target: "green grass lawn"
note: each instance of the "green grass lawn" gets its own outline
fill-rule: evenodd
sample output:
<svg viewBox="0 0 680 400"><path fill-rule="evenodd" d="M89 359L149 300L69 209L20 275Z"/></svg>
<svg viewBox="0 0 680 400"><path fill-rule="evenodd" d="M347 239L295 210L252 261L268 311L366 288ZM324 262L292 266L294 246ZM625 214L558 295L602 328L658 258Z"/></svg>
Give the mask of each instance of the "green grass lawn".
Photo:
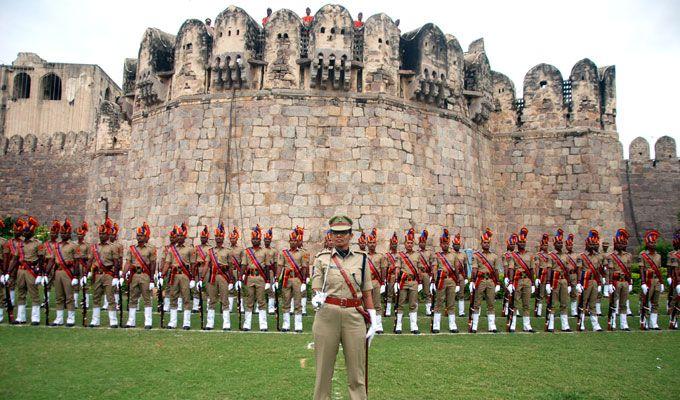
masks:
<svg viewBox="0 0 680 400"><path fill-rule="evenodd" d="M174 330L55 328L0 325L0 399L112 398L177 399L306 399L311 397L314 379L314 358L311 329L313 316L305 317L305 334L210 332ZM374 340L369 357L370 399L502 398L589 398L676 398L680 390L680 332L646 332L499 334L382 335ZM332 398L347 399L344 363L339 355ZM429 318L420 317L421 331L429 331ZM637 318L629 318L630 327L637 330ZM660 315L660 325L667 328L667 316ZM534 319L534 327L542 331L542 320ZM384 322L386 331L391 331L391 319ZM458 318L459 327L465 328L466 319ZM194 314L193 325L198 329L198 316ZM482 323L479 331L485 331L486 325ZM103 312L103 324L109 322ZM215 326L222 326L219 317Z"/></svg>

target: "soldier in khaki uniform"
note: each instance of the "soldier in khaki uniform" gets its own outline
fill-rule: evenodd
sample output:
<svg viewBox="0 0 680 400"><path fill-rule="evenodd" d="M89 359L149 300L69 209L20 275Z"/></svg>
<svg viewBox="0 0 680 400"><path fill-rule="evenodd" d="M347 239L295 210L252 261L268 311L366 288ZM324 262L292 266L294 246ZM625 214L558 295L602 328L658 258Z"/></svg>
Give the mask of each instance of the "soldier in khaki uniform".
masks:
<svg viewBox="0 0 680 400"><path fill-rule="evenodd" d="M574 234L569 234L565 242L565 246L567 258L570 265L570 270L569 283L571 288L570 295L570 317L577 317L578 313L577 309L578 305L578 291L576 288L578 281L578 274L577 255L573 252L574 240Z"/></svg>
<svg viewBox="0 0 680 400"><path fill-rule="evenodd" d="M516 233L512 233L506 241L506 250L501 257L501 261L503 270L504 282L504 293L502 315L503 317L507 317L509 305L510 293L508 289L508 285L510 284L509 273L510 265L513 263L512 258L512 254L515 250L516 245L518 237Z"/></svg>
<svg viewBox="0 0 680 400"><path fill-rule="evenodd" d="M183 314L183 330L189 330L191 325L191 290L195 288L196 283L193 274L197 260L195 250L189 246L185 246L188 230L186 224L182 223L180 227L173 228L175 236L175 244L169 247L164 263L164 275L169 273L170 309L170 321L166 329L176 329L178 320L178 299L182 298Z"/></svg>
<svg viewBox="0 0 680 400"><path fill-rule="evenodd" d="M99 226L98 231L100 242L91 246L91 258L89 262L93 278L93 312L90 327L96 327L100 326L100 316L102 304L102 299L105 295L108 300L107 303L109 322L110 328L118 328L118 322L115 308L114 291L114 287L118 286L118 280L120 265L117 250L114 246L109 243L109 237L113 227L108 219L105 223Z"/></svg>
<svg viewBox="0 0 680 400"><path fill-rule="evenodd" d="M211 330L214 328L215 316L215 309L218 303L221 305L223 321L222 330L227 331L231 330L230 312L228 298L229 294L233 290L234 272L232 269L231 257L229 249L224 247L225 232L224 225L220 222L215 232L215 238L216 246L208 250L208 268L203 275L207 283L207 289L210 300L208 306L206 330Z"/></svg>
<svg viewBox="0 0 680 400"><path fill-rule="evenodd" d="M293 304L294 310L294 328L295 332L302 332L303 327L302 320L302 311L301 304L302 294L306 292L307 272L309 269L309 259L308 255L300 250L300 238L303 234L302 228L297 227L289 235L290 248L282 250L278 256L276 276L279 277L274 284L276 287L281 281L281 290L283 306L283 323L281 329L284 332L290 332L290 319L291 303Z"/></svg>
<svg viewBox="0 0 680 400"><path fill-rule="evenodd" d="M271 263L267 257L267 252L260 245L263 233L259 225L252 229L251 238L252 247L247 248L242 252L241 259L241 266L244 275L241 278L248 293L245 310L245 317L243 325L243 330L248 332L251 328L251 324L255 301L257 301L259 308L258 315L260 331L268 331L266 305L266 292L270 289L270 284L268 266Z"/></svg>
<svg viewBox="0 0 680 400"><path fill-rule="evenodd" d="M398 244L398 238L395 231L390 239L388 252L383 255L381 269L385 271L386 293L386 304L384 316L391 316L392 305L395 295L395 284L397 272Z"/></svg>
<svg viewBox="0 0 680 400"><path fill-rule="evenodd" d="M439 333L441 328L441 319L442 311L447 311L449 328L450 333L457 333L458 331L454 306L455 300L455 296L460 290L460 285L462 278L459 272L458 264L463 262L456 254L450 251L450 237L448 229L444 228L440 240L440 252L435 253L433 267L434 265L433 279L436 286L436 298L433 311L434 315L432 329L432 333ZM459 241L460 239L460 234L456 234Z"/></svg>
<svg viewBox="0 0 680 400"><path fill-rule="evenodd" d="M530 303L531 295L535 293L534 278L536 274L536 262L535 257L526 251L526 247L528 231L527 227L522 227L519 233L517 243L518 251L512 254L513 259L513 263L509 273L511 282L508 288L511 294L515 290L514 299L511 305L510 315L512 316L508 330L510 332L515 332L517 316L517 311L520 303L522 307L523 332L535 332L531 325L531 321L530 317L531 313Z"/></svg>
<svg viewBox="0 0 680 400"><path fill-rule="evenodd" d="M230 268L233 274L233 280L235 283L233 287L230 291L229 300L229 312L233 311L234 301L237 291L239 296L240 308L237 312L241 314L244 310L244 301L243 297L245 296L241 287L241 278L243 274L241 270L241 266L243 249L238 244L240 236L238 229L235 226L229 236L230 245L228 249Z"/></svg>
<svg viewBox="0 0 680 400"><path fill-rule="evenodd" d="M318 400L330 400L331 384L339 345L342 344L346 367L350 400L367 399L366 374L365 365L368 346L376 330L376 315L371 295L372 283L365 253L351 250L349 244L352 238L352 220L345 216L334 216L329 222L333 235L334 248L321 251L314 262L314 272L312 283L314 294L312 301L313 306L318 309L313 325L316 365L316 378L313 399ZM367 318L370 318L371 326L367 333L366 325Z"/></svg>
<svg viewBox="0 0 680 400"><path fill-rule="evenodd" d="M30 216L27 223L20 219L16 221L14 226L15 232L22 232L23 241L15 240L14 245L16 247L10 260L9 271L10 277L16 270L17 310L17 315L15 319L16 324L26 324L26 295L30 295L32 301L31 314L31 325L39 325L40 321L40 298L38 288L42 280L40 275L45 254L44 246L38 241L33 238L35 230L39 225L38 221Z"/></svg>
<svg viewBox="0 0 680 400"><path fill-rule="evenodd" d="M555 251L549 254L551 261L551 268L548 277L548 284L546 284L546 293L551 296L549 301L550 305L547 310L548 315L547 332L554 332L555 306L559 300L559 305L561 329L564 332L570 332L571 330L569 325L567 312L569 300L569 295L572 289L569 283L571 272L571 266L567 254L563 252L564 232L562 229L558 229L553 239L553 246Z"/></svg>
<svg viewBox="0 0 680 400"><path fill-rule="evenodd" d="M673 238L673 243L674 251L669 252L668 257L668 274L667 281L669 286L668 295L671 299L669 302L669 312L673 317L673 311L676 307L680 307L678 302L680 294L680 229L676 229ZM669 326L670 329L678 329L678 324L677 311L675 319L671 318Z"/></svg>
<svg viewBox="0 0 680 400"><path fill-rule="evenodd" d="M195 246L195 250L197 261L193 274L198 284L192 292L193 297L192 310L193 313L197 313L200 308L200 300L199 293L203 288L203 281L197 277L204 276L205 271L207 271L209 258L208 252L211 247L208 243L210 232L206 224L200 234L200 245Z"/></svg>
<svg viewBox="0 0 680 400"><path fill-rule="evenodd" d="M2 263L0 266L2 269L2 277L3 285L7 286L9 293L12 305L16 307L15 298L15 293L14 289L16 281L16 268L14 271L10 271L10 264L12 259L18 251L19 242L21 242L21 233L22 235L24 221L19 218L20 224L18 231L17 228L16 221L13 227L13 237L8 240L1 238L0 239L1 246L0 251L2 254ZM3 287L0 297L5 302L5 291ZM15 320L10 321L8 315L8 323L15 323ZM4 224L5 223L0 220L0 223Z"/></svg>
<svg viewBox="0 0 680 400"><path fill-rule="evenodd" d="M597 293L600 289L599 286L601 279L600 274L601 266L604 262L602 255L596 252L599 247L599 233L595 230L591 230L585 242L586 252L580 254L578 259L579 271L578 275L580 279L577 288L581 297L581 308L579 312L579 320L578 329L581 331L585 330L585 318L586 308L588 309L593 331L602 331L597 317L595 304L597 299Z"/></svg>
<svg viewBox="0 0 680 400"><path fill-rule="evenodd" d="M597 317L602 316L601 303L603 297L609 297L610 294L607 289L606 278L608 274L607 270L602 266L599 272L600 272L601 279L600 283L602 286L602 290L598 292L597 296L596 309ZM604 260L610 261L609 242L605 240L601 243L602 250L601 254Z"/></svg>
<svg viewBox="0 0 680 400"><path fill-rule="evenodd" d="M136 327L136 310L138 306L139 299L142 298L144 302L144 325L145 329L151 329L152 325L152 302L151 295L154 288L153 278L156 273L156 261L157 253L155 248L148 246L148 241L151 233L150 228L145 221L141 227L137 228L136 233L137 245L131 245L129 249L128 262L125 266L123 272L124 276L129 276L128 283L130 289L129 312L128 320L126 324L127 329Z"/></svg>
<svg viewBox="0 0 680 400"><path fill-rule="evenodd" d="M630 292L633 286L631 271L633 256L626 251L629 235L626 229L622 228L617 230L615 237L613 238L614 248L614 252L609 254L610 261L607 273L607 282L606 289L610 295L610 303L609 307L612 308L611 319L608 323L612 328L616 328L616 315L618 310L620 320L619 327L622 330L629 331L627 316L626 303Z"/></svg>
<svg viewBox="0 0 680 400"><path fill-rule="evenodd" d="M423 284L423 293L425 297L425 308L427 316L431 316L433 286L431 276L432 276L433 254L430 250L427 250L427 242L429 234L427 230L423 230L420 235L418 245L419 245L418 256L418 268L420 273L421 281Z"/></svg>
<svg viewBox="0 0 680 400"><path fill-rule="evenodd" d="M458 317L465 317L465 311L464 296L465 288L468 284L468 266L469 262L466 254L460 251L462 244L460 234L457 234L452 241L452 249L457 261L456 265L459 275L463 281L459 291L456 294L455 300L456 300L458 307Z"/></svg>
<svg viewBox="0 0 680 400"><path fill-rule="evenodd" d="M119 266L118 275L114 278L119 278L114 283L114 299L117 309L123 305L118 304L119 300L119 294L122 289L123 278L122 269L124 250L122 243L118 240L118 236L120 229L117 223L112 222L109 218L107 222L111 227L109 237L109 242L114 249L114 252L116 256L117 264ZM104 297L104 307L108 308L108 297Z"/></svg>
<svg viewBox="0 0 680 400"><path fill-rule="evenodd" d="M73 293L73 288L77 287L79 276L79 268L77 268L76 261L78 254L78 246L70 242L72 231L72 224L67 218L60 228L60 233L62 241L54 248L52 269L48 274L54 276L53 284L55 288L56 296L56 319L49 325L54 326L64 326L64 309L66 308L68 312L66 324L69 327L73 327L75 323L75 303Z"/></svg>
<svg viewBox="0 0 680 400"><path fill-rule="evenodd" d="M542 236L539 246L539 250L536 255L537 267L538 269L535 282L536 290L536 299L535 316L539 317L542 316L543 304L543 299L546 299L546 291L547 275L551 268L551 261L548 255L548 248L550 235L545 232Z"/></svg>
<svg viewBox="0 0 680 400"><path fill-rule="evenodd" d="M470 292L475 292L475 296L473 306L471 325L468 330L472 333L477 332L480 309L482 298L486 298L487 310L488 328L489 332L497 333L495 321L495 295L500 289L498 270L500 259L497 255L490 252L490 241L493 234L489 227L481 237L481 243L482 251L473 252L472 275L473 279L470 284Z"/></svg>
<svg viewBox="0 0 680 400"><path fill-rule="evenodd" d="M53 220L50 230L49 237L43 244L45 251L45 264L42 270L42 274L38 279L38 285L48 286L53 283L53 275L55 260L54 256L59 240L59 235L61 227L61 222L58 220ZM51 298L49 289L47 292L47 299Z"/></svg>
<svg viewBox="0 0 680 400"><path fill-rule="evenodd" d="M375 310L376 310L376 333L381 334L383 333L382 319L382 309L381 296L387 290L384 271L381 268L383 255L376 252L377 242L377 231L374 227L370 233L366 238L368 253L367 264L370 270L372 283L373 287L372 292L372 298Z"/></svg>
<svg viewBox="0 0 680 400"><path fill-rule="evenodd" d="M423 287L417 265L418 261L418 254L413 249L415 237L415 230L412 228L406 232L404 244L405 250L398 253L397 262L397 274L395 286L395 291L397 292L395 333L400 334L402 331L402 320L404 308L408 302L409 310L409 320L411 333L416 334L420 333L417 325L418 295L422 290Z"/></svg>
<svg viewBox="0 0 680 400"><path fill-rule="evenodd" d="M641 287L642 291L647 297L647 303L643 306L649 308L649 319L645 319L645 329L660 330L658 323L659 297L665 290L663 283L664 282L661 271L661 255L656 250L656 243L660 235L658 231L654 230L646 231L644 238L646 250L640 252L640 274L642 281Z"/></svg>
<svg viewBox="0 0 680 400"><path fill-rule="evenodd" d="M275 273L277 270L277 265L279 253L278 253L277 249L271 247L273 236L273 228L270 227L264 234L263 238L264 248L267 254L267 258L270 263L267 267L270 275L269 278L270 282L275 282ZM268 292L268 299L267 310L268 314L272 315L276 313L275 304L275 300L276 292L272 284ZM306 313L306 295L305 297L305 315ZM292 303L290 307L294 307Z"/></svg>
<svg viewBox="0 0 680 400"><path fill-rule="evenodd" d="M74 299L76 308L80 307L82 303L79 302L79 291L83 288L87 289L87 282L89 270L88 264L91 254L90 244L85 241L85 236L90 228L87 222L83 222L76 230L77 243L76 244L77 250L75 264L76 264L75 268L79 271L80 278L77 286L74 286ZM88 308L90 307L90 295L88 292L83 301L85 301Z"/></svg>

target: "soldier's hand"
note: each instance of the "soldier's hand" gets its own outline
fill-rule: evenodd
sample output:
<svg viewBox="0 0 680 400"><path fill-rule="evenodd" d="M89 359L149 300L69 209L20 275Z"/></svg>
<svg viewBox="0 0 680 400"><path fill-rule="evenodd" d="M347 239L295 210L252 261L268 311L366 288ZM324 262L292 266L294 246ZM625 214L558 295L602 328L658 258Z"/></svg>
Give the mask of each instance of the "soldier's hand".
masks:
<svg viewBox="0 0 680 400"><path fill-rule="evenodd" d="M511 295L515 289L514 287L514 283L513 285L512 283L507 286L508 290L508 291Z"/></svg>
<svg viewBox="0 0 680 400"><path fill-rule="evenodd" d="M149 285L149 290L153 290L155 286L154 283L155 282L150 282Z"/></svg>
<svg viewBox="0 0 680 400"><path fill-rule="evenodd" d="M418 292L420 292L423 290L423 286L422 283L419 283L417 287Z"/></svg>
<svg viewBox="0 0 680 400"><path fill-rule="evenodd" d="M42 276L42 278L41 282L43 286L47 286L49 283L49 277L47 275L43 275L45 276Z"/></svg>
<svg viewBox="0 0 680 400"><path fill-rule="evenodd" d="M308 276L305 280L305 282L307 285L310 281L310 279Z"/></svg>
<svg viewBox="0 0 680 400"><path fill-rule="evenodd" d="M87 278L91 278L92 276L92 272L90 271L89 273L88 271Z"/></svg>
<svg viewBox="0 0 680 400"><path fill-rule="evenodd" d="M199 289L199 290L203 288L203 281L199 279L196 284L198 289Z"/></svg>
<svg viewBox="0 0 680 400"><path fill-rule="evenodd" d="M384 284L380 286L380 294L381 294L385 293L386 289L386 285Z"/></svg>
<svg viewBox="0 0 680 400"><path fill-rule="evenodd" d="M272 287L274 291L278 290L279 285L278 282L279 281L275 281L272 285ZM302 292L302 289L301 290Z"/></svg>
<svg viewBox="0 0 680 400"><path fill-rule="evenodd" d="M536 278L534 284L535 282L535 286L537 287L540 287L540 279Z"/></svg>
<svg viewBox="0 0 680 400"><path fill-rule="evenodd" d="M458 293L460 292L460 287L461 286L457 285L455 287L455 292Z"/></svg>
<svg viewBox="0 0 680 400"><path fill-rule="evenodd" d="M5 275L0 275L0 284L5 284Z"/></svg>
<svg viewBox="0 0 680 400"><path fill-rule="evenodd" d="M35 283L33 283L37 286L42 284L42 276L37 276L35 279Z"/></svg>
<svg viewBox="0 0 680 400"><path fill-rule="evenodd" d="M312 298L311 302L314 308L317 309L325 302L326 294L326 293L321 292L317 292Z"/></svg>
<svg viewBox="0 0 680 400"><path fill-rule="evenodd" d="M119 285L119 279L117 278L113 278L112 281L112 286L114 287L118 287Z"/></svg>
<svg viewBox="0 0 680 400"><path fill-rule="evenodd" d="M395 283L394 286L394 290L397 291L400 289L399 283Z"/></svg>
<svg viewBox="0 0 680 400"><path fill-rule="evenodd" d="M82 276L80 279L80 284L81 286L85 286L87 283L87 276Z"/></svg>
<svg viewBox="0 0 680 400"><path fill-rule="evenodd" d="M531 294L534 294L536 291L536 287L532 285L531 288Z"/></svg>
<svg viewBox="0 0 680 400"><path fill-rule="evenodd" d="M466 285L470 282L469 281L466 277L464 280L464 285Z"/></svg>
<svg viewBox="0 0 680 400"><path fill-rule="evenodd" d="M601 283L603 286L606 282L606 280L603 276L601 279Z"/></svg>
<svg viewBox="0 0 680 400"><path fill-rule="evenodd" d="M233 290L234 286L234 284L230 283L228 285L228 289L229 291Z"/></svg>
<svg viewBox="0 0 680 400"><path fill-rule="evenodd" d="M305 283L302 283L300 287L300 289L301 293L305 293L307 287Z"/></svg>
<svg viewBox="0 0 680 400"><path fill-rule="evenodd" d="M367 341L368 339L368 345L369 347L375 334L377 329L377 317L375 309L368 309L368 312L370 316L371 322L371 324L368 330L366 336Z"/></svg>
<svg viewBox="0 0 680 400"><path fill-rule="evenodd" d="M579 294L581 294L583 291L583 287L579 282L576 286L576 288Z"/></svg>
<svg viewBox="0 0 680 400"><path fill-rule="evenodd" d="M664 285L662 284L660 284L660 293L664 293L665 289Z"/></svg>
<svg viewBox="0 0 680 400"><path fill-rule="evenodd" d="M270 283L266 282L268 283L265 283L265 290L269 290L271 286Z"/></svg>
<svg viewBox="0 0 680 400"><path fill-rule="evenodd" d="M130 276L130 271L128 270L125 275L125 279L128 280Z"/></svg>
<svg viewBox="0 0 680 400"><path fill-rule="evenodd" d="M628 286L628 293L632 292L633 286L634 285L630 284Z"/></svg>
<svg viewBox="0 0 680 400"><path fill-rule="evenodd" d="M550 295L552 291L551 285L550 284L546 284L545 288L546 292L546 294Z"/></svg>
<svg viewBox="0 0 680 400"><path fill-rule="evenodd" d="M434 283L430 283L430 291L433 292L434 292L436 288Z"/></svg>
<svg viewBox="0 0 680 400"><path fill-rule="evenodd" d="M194 289L196 285L196 282L194 280L190 280L189 284L189 288L192 289Z"/></svg>
<svg viewBox="0 0 680 400"><path fill-rule="evenodd" d="M163 278L161 277L162 278L158 278L157 282L159 289L163 286L164 282Z"/></svg>
<svg viewBox="0 0 680 400"><path fill-rule="evenodd" d="M496 292L494 293L498 293L500 290L500 285L495 285L494 291Z"/></svg>
<svg viewBox="0 0 680 400"><path fill-rule="evenodd" d="M73 286L77 286L78 284L78 280L77 278L73 278L71 281L71 285Z"/></svg>
<svg viewBox="0 0 680 400"><path fill-rule="evenodd" d="M475 288L476 286L474 282L470 282L469 285L469 289L471 293Z"/></svg>
<svg viewBox="0 0 680 400"><path fill-rule="evenodd" d="M669 277L667 279L668 286L671 287L672 285L672 279L673 278Z"/></svg>
<svg viewBox="0 0 680 400"><path fill-rule="evenodd" d="M572 288L570 284L569 286L567 286L568 293L570 294L572 290Z"/></svg>
<svg viewBox="0 0 680 400"><path fill-rule="evenodd" d="M647 285L643 283L641 286L642 292L646 295L648 291L648 289Z"/></svg>
<svg viewBox="0 0 680 400"><path fill-rule="evenodd" d="M679 284L675 286L675 290L677 295L680 295L680 284Z"/></svg>
<svg viewBox="0 0 680 400"><path fill-rule="evenodd" d="M597 288L598 293L601 292L602 292L602 286L598 285Z"/></svg>
<svg viewBox="0 0 680 400"><path fill-rule="evenodd" d="M4 277L4 279L5 283L9 283L10 281L10 276L9 274L5 274Z"/></svg>
<svg viewBox="0 0 680 400"><path fill-rule="evenodd" d="M241 280L237 280L236 285L235 284L236 289L240 289L242 287L242 283Z"/></svg>
<svg viewBox="0 0 680 400"><path fill-rule="evenodd" d="M509 284L509 280L506 276L504 279L504 285L507 287Z"/></svg>

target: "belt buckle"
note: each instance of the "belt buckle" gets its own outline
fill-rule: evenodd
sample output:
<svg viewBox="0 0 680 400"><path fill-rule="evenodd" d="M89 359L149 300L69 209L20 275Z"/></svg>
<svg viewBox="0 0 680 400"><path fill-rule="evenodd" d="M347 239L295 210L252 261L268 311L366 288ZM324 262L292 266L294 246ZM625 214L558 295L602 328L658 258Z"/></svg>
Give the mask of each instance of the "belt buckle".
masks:
<svg viewBox="0 0 680 400"><path fill-rule="evenodd" d="M340 301L340 306L345 307L347 306L347 299L345 298L341 298Z"/></svg>

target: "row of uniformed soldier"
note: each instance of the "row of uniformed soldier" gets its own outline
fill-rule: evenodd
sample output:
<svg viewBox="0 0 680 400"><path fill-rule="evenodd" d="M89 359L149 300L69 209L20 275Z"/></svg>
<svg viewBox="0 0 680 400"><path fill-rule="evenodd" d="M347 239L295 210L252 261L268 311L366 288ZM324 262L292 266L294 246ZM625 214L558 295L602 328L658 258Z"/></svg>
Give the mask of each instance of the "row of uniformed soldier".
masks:
<svg viewBox="0 0 680 400"><path fill-rule="evenodd" d="M267 311L274 312L274 302L280 291L284 332L292 330L301 332L311 268L310 255L302 249L304 233L298 226L289 235L289 249L278 251L271 247L272 230L264 231L257 225L252 231L250 248L242 249L238 244L240 235L236 227L229 234L229 247L224 244L226 232L221 223L214 232L215 246L209 246L210 232L207 225L200 234L201 245L186 246L187 225L175 226L170 233L170 242L158 259L156 249L147 245L151 232L146 222L137 229L137 244L124 251L117 239L118 227L110 219L98 227L99 244L88 244L84 239L89 227L84 223L76 229L77 242L70 242L73 227L70 221L54 221L50 230L50 239L42 244L32 237L38 222L33 218L16 220L13 238L2 242L3 270L0 281L12 296L18 290L16 323L26 323L26 296L32 297L31 322L37 324L40 319L40 284L55 287L56 316L51 325L74 325L79 291L85 288L93 294L91 326L101 325L101 307L107 308L110 327L118 327L116 291L126 282L130 290L128 309L136 310L140 301L144 302L144 327L152 327L152 297L154 289L164 291L170 316L168 328L177 328L179 308L183 309L183 328L190 329L192 298L205 288L208 296L206 329L214 329L216 307L221 306L224 330L230 330L235 297L239 291L245 300L243 330L251 330L253 313L258 314L259 330L267 330ZM573 234L566 237L560 228L552 238L554 252L547 251L552 237L543 234L537 254L526 251L528 230L523 228L506 240L506 252L498 255L490 251L491 230L481 235L481 249L469 255L462 251L460 234L451 237L446 228L439 239L440 251L427 250L428 231L422 231L415 251L415 229L406 231L403 251L398 251L398 235L393 232L387 254L377 254L378 232L362 233L358 240L360 249L367 252L373 299L377 314L376 331L382 333L382 316L391 316L393 303L395 315L394 332L401 333L407 306L410 332L418 333L418 308L421 293L425 298L426 314L432 314L431 332L440 332L442 315L447 315L449 332L458 332L456 317L465 315L463 298L466 287L472 296L467 330L477 332L481 303L485 301L489 331L497 332L494 297L504 288L503 316L507 316L506 330L514 332L520 310L523 331L532 332L531 315L541 316L546 302L545 330L554 332L557 303L561 330L570 331L568 310L578 319L577 328L583 330L588 315L593 330L602 330L599 321L599 296L610 297L607 327L629 330L627 318L630 313L628 294L632 289L631 265L637 258L626 251L628 232L620 228L613 239L614 252L599 251L600 237L593 229L585 240L586 250L580 254L573 253ZM669 284L669 311L672 315L671 328L677 327L676 311L680 270L680 230L673 237L674 252L669 253L667 279L663 280L660 255L654 250L659 233L652 230L645 235L646 250L639 255L643 300L641 329L658 329L659 298ZM136 312L128 312L127 327L136 327ZM331 248L329 233L324 239L325 248ZM5 302L5 290L0 290L0 301ZM89 293L83 301L91 302Z"/></svg>

